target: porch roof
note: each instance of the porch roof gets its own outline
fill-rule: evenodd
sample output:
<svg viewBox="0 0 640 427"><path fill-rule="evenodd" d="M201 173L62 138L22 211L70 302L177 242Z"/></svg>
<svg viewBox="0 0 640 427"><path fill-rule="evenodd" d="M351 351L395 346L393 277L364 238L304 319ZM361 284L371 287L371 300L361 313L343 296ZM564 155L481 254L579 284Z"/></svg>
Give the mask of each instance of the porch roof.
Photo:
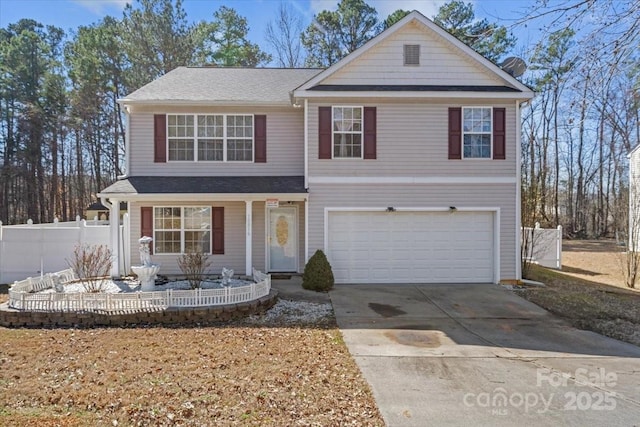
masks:
<svg viewBox="0 0 640 427"><path fill-rule="evenodd" d="M99 197L114 198L125 200L131 200L152 198L173 198L184 199L193 196L201 198L206 195L218 198L239 199L252 199L283 195L294 195L306 197L307 191L304 187L304 176L244 176L222 177L200 176L134 176L116 181L99 193Z"/></svg>

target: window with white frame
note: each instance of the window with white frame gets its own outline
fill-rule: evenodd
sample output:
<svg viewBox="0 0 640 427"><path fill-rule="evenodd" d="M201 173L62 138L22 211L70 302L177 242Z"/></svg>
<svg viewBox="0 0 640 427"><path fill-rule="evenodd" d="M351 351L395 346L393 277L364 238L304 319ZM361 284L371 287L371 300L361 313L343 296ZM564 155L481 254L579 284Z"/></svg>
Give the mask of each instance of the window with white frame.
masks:
<svg viewBox="0 0 640 427"><path fill-rule="evenodd" d="M211 207L154 207L154 245L156 254L176 254L198 252L211 254Z"/></svg>
<svg viewBox="0 0 640 427"><path fill-rule="evenodd" d="M362 158L363 127L362 125L363 107L339 106L334 106L332 109L332 123L333 145L333 158Z"/></svg>
<svg viewBox="0 0 640 427"><path fill-rule="evenodd" d="M227 115L223 114L209 115L190 115L168 114L167 119L167 129L168 161L245 161L249 162L253 161L254 138L254 124L253 115Z"/></svg>
<svg viewBox="0 0 640 427"><path fill-rule="evenodd" d="M491 158L492 136L492 107L463 107L463 121L462 125L463 135L463 158Z"/></svg>

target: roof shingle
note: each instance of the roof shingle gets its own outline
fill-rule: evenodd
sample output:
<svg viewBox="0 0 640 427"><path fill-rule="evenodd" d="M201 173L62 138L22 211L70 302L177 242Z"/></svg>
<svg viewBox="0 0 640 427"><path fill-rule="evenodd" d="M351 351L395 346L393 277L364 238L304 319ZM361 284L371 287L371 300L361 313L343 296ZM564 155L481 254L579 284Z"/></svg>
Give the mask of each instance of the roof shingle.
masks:
<svg viewBox="0 0 640 427"><path fill-rule="evenodd" d="M263 176L259 177L251 176L230 177L182 176L178 177L148 176L135 176L117 181L102 191L100 195L107 196L114 194L128 194L132 195L147 194L202 194L261 193L288 194L299 193L308 193L304 187L304 176Z"/></svg>
<svg viewBox="0 0 640 427"><path fill-rule="evenodd" d="M290 104L289 93L294 89L322 71L321 69L288 69L266 68L226 68L204 67L179 67L151 82L122 99L125 102L182 102L235 103Z"/></svg>

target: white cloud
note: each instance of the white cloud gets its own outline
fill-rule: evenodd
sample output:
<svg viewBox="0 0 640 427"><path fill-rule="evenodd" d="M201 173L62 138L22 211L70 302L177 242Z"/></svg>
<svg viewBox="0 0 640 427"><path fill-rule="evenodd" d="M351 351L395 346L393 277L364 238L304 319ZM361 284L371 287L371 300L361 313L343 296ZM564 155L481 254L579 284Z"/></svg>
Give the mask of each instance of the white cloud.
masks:
<svg viewBox="0 0 640 427"><path fill-rule="evenodd" d="M133 0L72 0L72 2L81 6L88 10L96 15L101 16L105 15L109 12L114 11L122 11L127 3L131 3Z"/></svg>

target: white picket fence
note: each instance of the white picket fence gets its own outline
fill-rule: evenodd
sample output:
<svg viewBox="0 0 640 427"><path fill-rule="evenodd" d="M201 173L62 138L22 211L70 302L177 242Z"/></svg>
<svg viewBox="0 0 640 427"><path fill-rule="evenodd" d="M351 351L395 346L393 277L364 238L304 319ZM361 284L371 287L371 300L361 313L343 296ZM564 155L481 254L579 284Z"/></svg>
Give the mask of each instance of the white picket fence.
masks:
<svg viewBox="0 0 640 427"><path fill-rule="evenodd" d="M55 276L62 277L65 272L47 274L38 278L30 278L19 282L15 282L9 290L9 307L19 310L29 311L64 312L122 312L157 311L175 307L199 307L235 304L252 301L269 294L271 287L271 276L260 272L254 271L254 279L260 281L243 286L214 289L174 290L126 293L84 293L80 292L72 293L38 293L38 291L54 287Z"/></svg>
<svg viewBox="0 0 640 427"><path fill-rule="evenodd" d="M53 223L41 224L33 224L31 220L27 224L4 226L0 221L0 284L9 283L29 277L41 276L46 273L66 269L70 258L76 245L105 245L110 247L109 221L90 221L82 220L78 216L74 222L60 222L55 219ZM128 215L124 214L120 232L120 252L126 255L120 258L128 261L129 244L125 244L129 231L129 222ZM127 271L126 266L121 263L122 275Z"/></svg>
<svg viewBox="0 0 640 427"><path fill-rule="evenodd" d="M552 229L546 229L540 228L540 224L536 223L534 228L528 227L523 228L522 243L525 248L525 258L530 262L546 267L560 270L562 267L562 226Z"/></svg>

